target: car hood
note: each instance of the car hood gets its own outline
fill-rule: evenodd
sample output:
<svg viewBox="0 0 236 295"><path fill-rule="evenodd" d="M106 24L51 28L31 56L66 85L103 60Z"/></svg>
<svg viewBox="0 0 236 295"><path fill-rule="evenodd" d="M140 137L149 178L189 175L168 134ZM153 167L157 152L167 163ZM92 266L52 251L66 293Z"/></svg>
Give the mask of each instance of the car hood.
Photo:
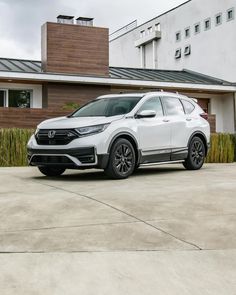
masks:
<svg viewBox="0 0 236 295"><path fill-rule="evenodd" d="M125 115L118 115L120 116L106 117L60 117L52 119L46 120L39 124L38 127L40 129L67 129L76 128L95 125L111 123L111 122L122 119Z"/></svg>

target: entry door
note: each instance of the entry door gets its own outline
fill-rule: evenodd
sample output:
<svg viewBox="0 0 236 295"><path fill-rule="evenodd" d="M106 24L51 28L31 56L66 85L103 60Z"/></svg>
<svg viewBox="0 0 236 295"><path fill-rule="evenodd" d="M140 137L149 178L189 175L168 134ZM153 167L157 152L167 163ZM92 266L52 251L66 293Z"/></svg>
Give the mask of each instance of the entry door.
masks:
<svg viewBox="0 0 236 295"><path fill-rule="evenodd" d="M147 161L151 161L154 162L158 160L168 161L170 157L169 151L171 142L171 124L165 119L161 102L159 97L153 97L146 101L141 107L139 111L148 110L152 110L156 111L156 117L152 118L146 118L136 119L138 128L139 139L142 156L147 158Z"/></svg>
<svg viewBox="0 0 236 295"><path fill-rule="evenodd" d="M6 90L0 90L0 107L5 107L6 105Z"/></svg>

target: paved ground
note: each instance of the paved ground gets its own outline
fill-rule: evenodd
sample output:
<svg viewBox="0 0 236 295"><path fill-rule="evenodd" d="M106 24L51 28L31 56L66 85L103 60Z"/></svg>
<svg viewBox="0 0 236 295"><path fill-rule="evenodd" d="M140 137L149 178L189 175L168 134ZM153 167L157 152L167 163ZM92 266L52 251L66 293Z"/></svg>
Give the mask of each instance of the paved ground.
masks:
<svg viewBox="0 0 236 295"><path fill-rule="evenodd" d="M236 295L236 164L228 165L206 165L201 171L191 172L184 170L181 165L176 165L141 169L133 176L127 180L117 181L108 180L101 171L69 172L57 179L48 179L40 175L35 168L0 168L0 294L43 294L120 295L136 295L141 294L150 295L206 295Z"/></svg>

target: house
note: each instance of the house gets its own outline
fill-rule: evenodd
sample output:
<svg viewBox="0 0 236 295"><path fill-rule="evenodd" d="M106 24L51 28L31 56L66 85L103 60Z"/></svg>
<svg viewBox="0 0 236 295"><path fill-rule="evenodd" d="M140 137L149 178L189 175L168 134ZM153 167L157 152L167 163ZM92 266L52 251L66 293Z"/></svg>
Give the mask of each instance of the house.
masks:
<svg viewBox="0 0 236 295"><path fill-rule="evenodd" d="M91 18L79 18L75 21L73 16L59 16L57 23L48 22L42 26L42 57L41 61L0 58L0 127L11 127L34 128L42 120L53 117L67 115L70 111L66 109L69 104L74 103L81 105L100 95L113 93L163 90L182 93L198 99L199 104L210 114L209 118L212 132L235 132L235 101L236 85L226 81L187 70L166 70L118 67L109 67L109 42L108 29L95 27Z"/></svg>
<svg viewBox="0 0 236 295"><path fill-rule="evenodd" d="M235 0L190 0L177 7L142 24L137 27L135 22L110 35L110 65L117 66L135 67L174 70L181 70L185 68L232 82L236 82L236 60L235 56L236 48L236 40L235 36L236 26L236 19L235 14L236 4Z"/></svg>

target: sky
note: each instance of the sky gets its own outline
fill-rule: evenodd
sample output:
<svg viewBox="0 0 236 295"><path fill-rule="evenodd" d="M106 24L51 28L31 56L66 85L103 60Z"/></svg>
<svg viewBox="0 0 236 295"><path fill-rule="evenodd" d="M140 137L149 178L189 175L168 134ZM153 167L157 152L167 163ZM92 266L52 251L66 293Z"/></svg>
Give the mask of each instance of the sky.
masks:
<svg viewBox="0 0 236 295"><path fill-rule="evenodd" d="M0 0L0 57L31 59L41 60L41 25L47 21L54 22L59 14L68 15L72 15L76 17L83 16L94 17L94 26L108 27L111 33L116 30L132 21L137 19L139 25L160 14L186 1L183 0L103 0L15 0Z"/></svg>

